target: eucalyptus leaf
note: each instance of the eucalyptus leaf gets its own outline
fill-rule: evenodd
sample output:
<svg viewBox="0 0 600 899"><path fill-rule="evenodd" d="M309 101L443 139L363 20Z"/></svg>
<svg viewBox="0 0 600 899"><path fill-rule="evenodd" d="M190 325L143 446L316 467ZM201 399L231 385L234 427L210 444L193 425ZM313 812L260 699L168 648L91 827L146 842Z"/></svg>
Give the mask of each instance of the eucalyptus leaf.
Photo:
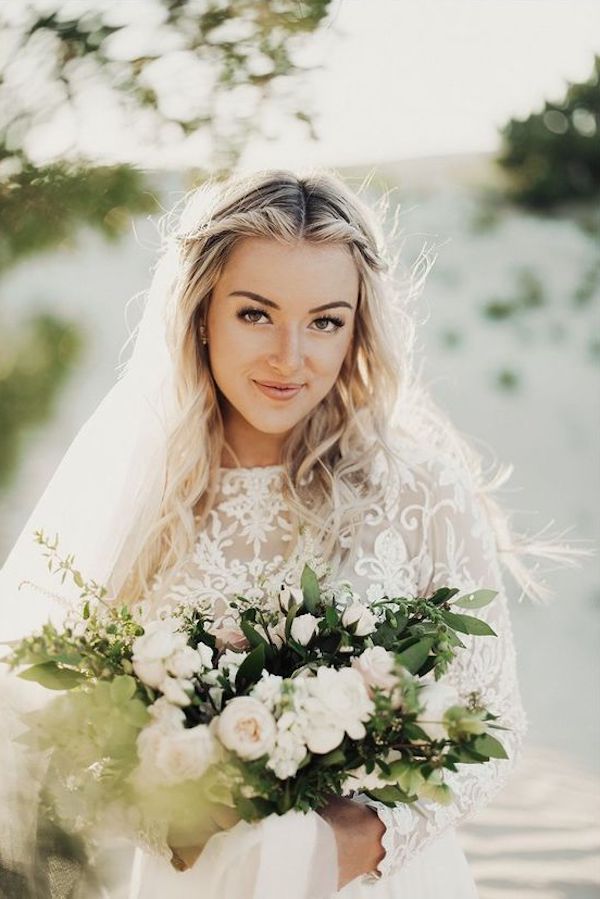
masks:
<svg viewBox="0 0 600 899"><path fill-rule="evenodd" d="M468 609L478 609L486 606L498 595L498 591L487 589L481 589L463 596L461 596L454 600L453 605Z"/></svg>

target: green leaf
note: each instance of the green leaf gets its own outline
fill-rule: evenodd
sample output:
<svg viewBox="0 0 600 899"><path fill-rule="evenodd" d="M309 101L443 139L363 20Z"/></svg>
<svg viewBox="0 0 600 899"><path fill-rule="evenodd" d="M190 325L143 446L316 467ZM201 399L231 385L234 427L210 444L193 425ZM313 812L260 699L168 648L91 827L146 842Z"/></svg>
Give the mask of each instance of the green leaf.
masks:
<svg viewBox="0 0 600 899"><path fill-rule="evenodd" d="M285 635L286 642L290 643L291 627L294 619L303 605L299 604L292 603L289 608L286 618L286 622L284 631Z"/></svg>
<svg viewBox="0 0 600 899"><path fill-rule="evenodd" d="M305 564L301 578L301 588L303 593L304 603L307 612L314 614L320 601L320 591L317 577L315 573L309 566Z"/></svg>
<svg viewBox="0 0 600 899"><path fill-rule="evenodd" d="M325 612L325 619L326 623L329 628L333 628L337 626L340 621L340 617L338 611L332 606L327 606Z"/></svg>
<svg viewBox="0 0 600 899"><path fill-rule="evenodd" d="M86 680L86 676L80 672L72 669L59 667L54 661L48 661L33 666L20 673L18 676L24 680L36 682L47 689L56 690L70 690Z"/></svg>
<svg viewBox="0 0 600 899"><path fill-rule="evenodd" d="M438 605L448 601L452 596L459 592L458 588L439 587L430 598L429 602Z"/></svg>
<svg viewBox="0 0 600 899"><path fill-rule="evenodd" d="M466 634L477 635L490 635L497 636L491 627L484 621L473 616L452 613L445 611L441 611L440 614L445 623L454 629Z"/></svg>
<svg viewBox="0 0 600 899"><path fill-rule="evenodd" d="M402 802L407 803L415 802L416 796L411 796L397 786L392 784L376 789L365 791L367 795L377 800L388 803Z"/></svg>
<svg viewBox="0 0 600 899"><path fill-rule="evenodd" d="M400 653L396 655L396 660L412 674L416 674L428 658L431 649L434 641L431 637L427 637L420 640Z"/></svg>
<svg viewBox="0 0 600 899"><path fill-rule="evenodd" d="M111 697L115 703L120 704L132 698L136 691L136 681L131 675L119 675L110 683L110 689Z"/></svg>
<svg viewBox="0 0 600 899"><path fill-rule="evenodd" d="M475 738L473 745L476 752L491 758L503 759L507 759L508 756L504 748L500 742L489 734L483 734Z"/></svg>
<svg viewBox="0 0 600 899"><path fill-rule="evenodd" d="M243 688L258 681L265 664L265 646L262 644L253 649L244 660L237 671L235 682L237 688Z"/></svg>
<svg viewBox="0 0 600 899"><path fill-rule="evenodd" d="M404 726L403 731L405 735L409 740L413 740L430 742L431 739L427 733L418 725L414 722L407 722Z"/></svg>
<svg viewBox="0 0 600 899"><path fill-rule="evenodd" d="M338 747L324 755L315 757L315 760L317 764L328 767L328 766L341 765L345 764L346 758L344 751L341 747Z"/></svg>
<svg viewBox="0 0 600 899"><path fill-rule="evenodd" d="M490 603L499 592L488 589L481 589L458 598L452 604L463 608L472 609L476 609L484 607Z"/></svg>
<svg viewBox="0 0 600 899"><path fill-rule="evenodd" d="M256 647L262 645L267 645L267 641L256 631L248 621L242 619L240 622L240 627L252 647Z"/></svg>
<svg viewBox="0 0 600 899"><path fill-rule="evenodd" d="M390 625L394 630L397 636L404 631L408 621L408 616L406 612L399 610L387 618Z"/></svg>

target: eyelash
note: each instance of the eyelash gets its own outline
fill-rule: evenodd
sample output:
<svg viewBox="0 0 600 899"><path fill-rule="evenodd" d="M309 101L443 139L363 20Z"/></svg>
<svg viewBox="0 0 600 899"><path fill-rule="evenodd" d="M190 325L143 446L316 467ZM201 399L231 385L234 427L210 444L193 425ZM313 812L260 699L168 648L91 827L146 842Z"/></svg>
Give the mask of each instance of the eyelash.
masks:
<svg viewBox="0 0 600 899"><path fill-rule="evenodd" d="M322 333L334 333L345 326L345 322L337 316L327 315L316 319L313 321L326 321L331 322L337 326L332 330L316 329ZM238 311L237 317L249 324L253 325L257 325L260 323L256 321L249 321L243 317L249 313L263 315L269 318L268 313L256 308L247 307Z"/></svg>

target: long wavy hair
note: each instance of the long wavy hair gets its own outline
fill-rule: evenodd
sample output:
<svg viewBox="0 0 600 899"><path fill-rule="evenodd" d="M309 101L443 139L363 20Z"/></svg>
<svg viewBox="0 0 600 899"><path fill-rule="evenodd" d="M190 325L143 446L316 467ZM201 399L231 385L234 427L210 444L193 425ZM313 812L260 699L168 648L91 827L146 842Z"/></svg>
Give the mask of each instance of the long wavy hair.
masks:
<svg viewBox="0 0 600 899"><path fill-rule="evenodd" d="M351 553L367 509L384 499L387 478L372 479L373 467L383 461L390 471L402 461L397 442L398 435L451 453L469 470L495 533L498 553L526 594L537 600L552 594L518 558L524 553L569 562L588 551L567 546L558 538L544 539L513 534L507 513L492 494L509 478L513 466L501 467L486 481L483 474L483 458L472 440L460 432L435 402L413 363L417 322L413 309L436 255L436 248L424 245L415 263L409 269L401 262L402 242L397 243L399 219L397 213L386 238L382 227L390 204L387 193L372 207L361 198L365 183L355 192L332 170L314 169L302 175L288 170L267 170L218 182L210 180L184 197L181 216L176 209L165 216L165 252L158 266L171 267L166 278L165 314L167 343L173 366L177 411L168 436L164 488L158 518L150 524L142 549L118 596L139 597L168 584L185 562L209 514L218 488L218 473L225 447L237 459L226 439L218 389L211 373L207 348L200 340L200 329L206 318L213 290L237 242L254 236L292 244L302 241L346 247L359 274L359 294L352 341L334 386L315 408L292 428L282 447L283 489L298 536L301 522L313 527L325 558L342 560L341 544Z"/></svg>

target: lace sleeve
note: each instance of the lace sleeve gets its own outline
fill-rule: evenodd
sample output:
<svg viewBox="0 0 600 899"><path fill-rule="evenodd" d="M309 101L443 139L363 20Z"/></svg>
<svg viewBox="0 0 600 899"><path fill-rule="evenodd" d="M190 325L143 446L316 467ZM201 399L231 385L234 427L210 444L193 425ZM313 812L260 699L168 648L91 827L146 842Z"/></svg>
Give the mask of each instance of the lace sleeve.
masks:
<svg viewBox="0 0 600 899"><path fill-rule="evenodd" d="M451 683L463 697L473 690L479 690L485 705L499 717L498 724L511 729L498 734L510 758L474 765L459 765L456 772L445 771L445 778L455 794L452 803L444 807L429 800L421 800L411 805L398 803L393 809L362 795L357 798L375 809L386 827L382 841L385 855L375 875L384 878L393 874L424 848L447 830L490 801L503 785L516 760L526 729L526 720L518 687L515 653L509 613L496 550L495 536L478 495L467 473L448 460L437 461L429 470L429 476L422 482L423 545L419 594L428 595L441 585L457 586L462 592L485 587L499 591L492 603L480 610L469 612L487 621L498 635L482 637L461 636L466 648L460 650L442 682Z"/></svg>

